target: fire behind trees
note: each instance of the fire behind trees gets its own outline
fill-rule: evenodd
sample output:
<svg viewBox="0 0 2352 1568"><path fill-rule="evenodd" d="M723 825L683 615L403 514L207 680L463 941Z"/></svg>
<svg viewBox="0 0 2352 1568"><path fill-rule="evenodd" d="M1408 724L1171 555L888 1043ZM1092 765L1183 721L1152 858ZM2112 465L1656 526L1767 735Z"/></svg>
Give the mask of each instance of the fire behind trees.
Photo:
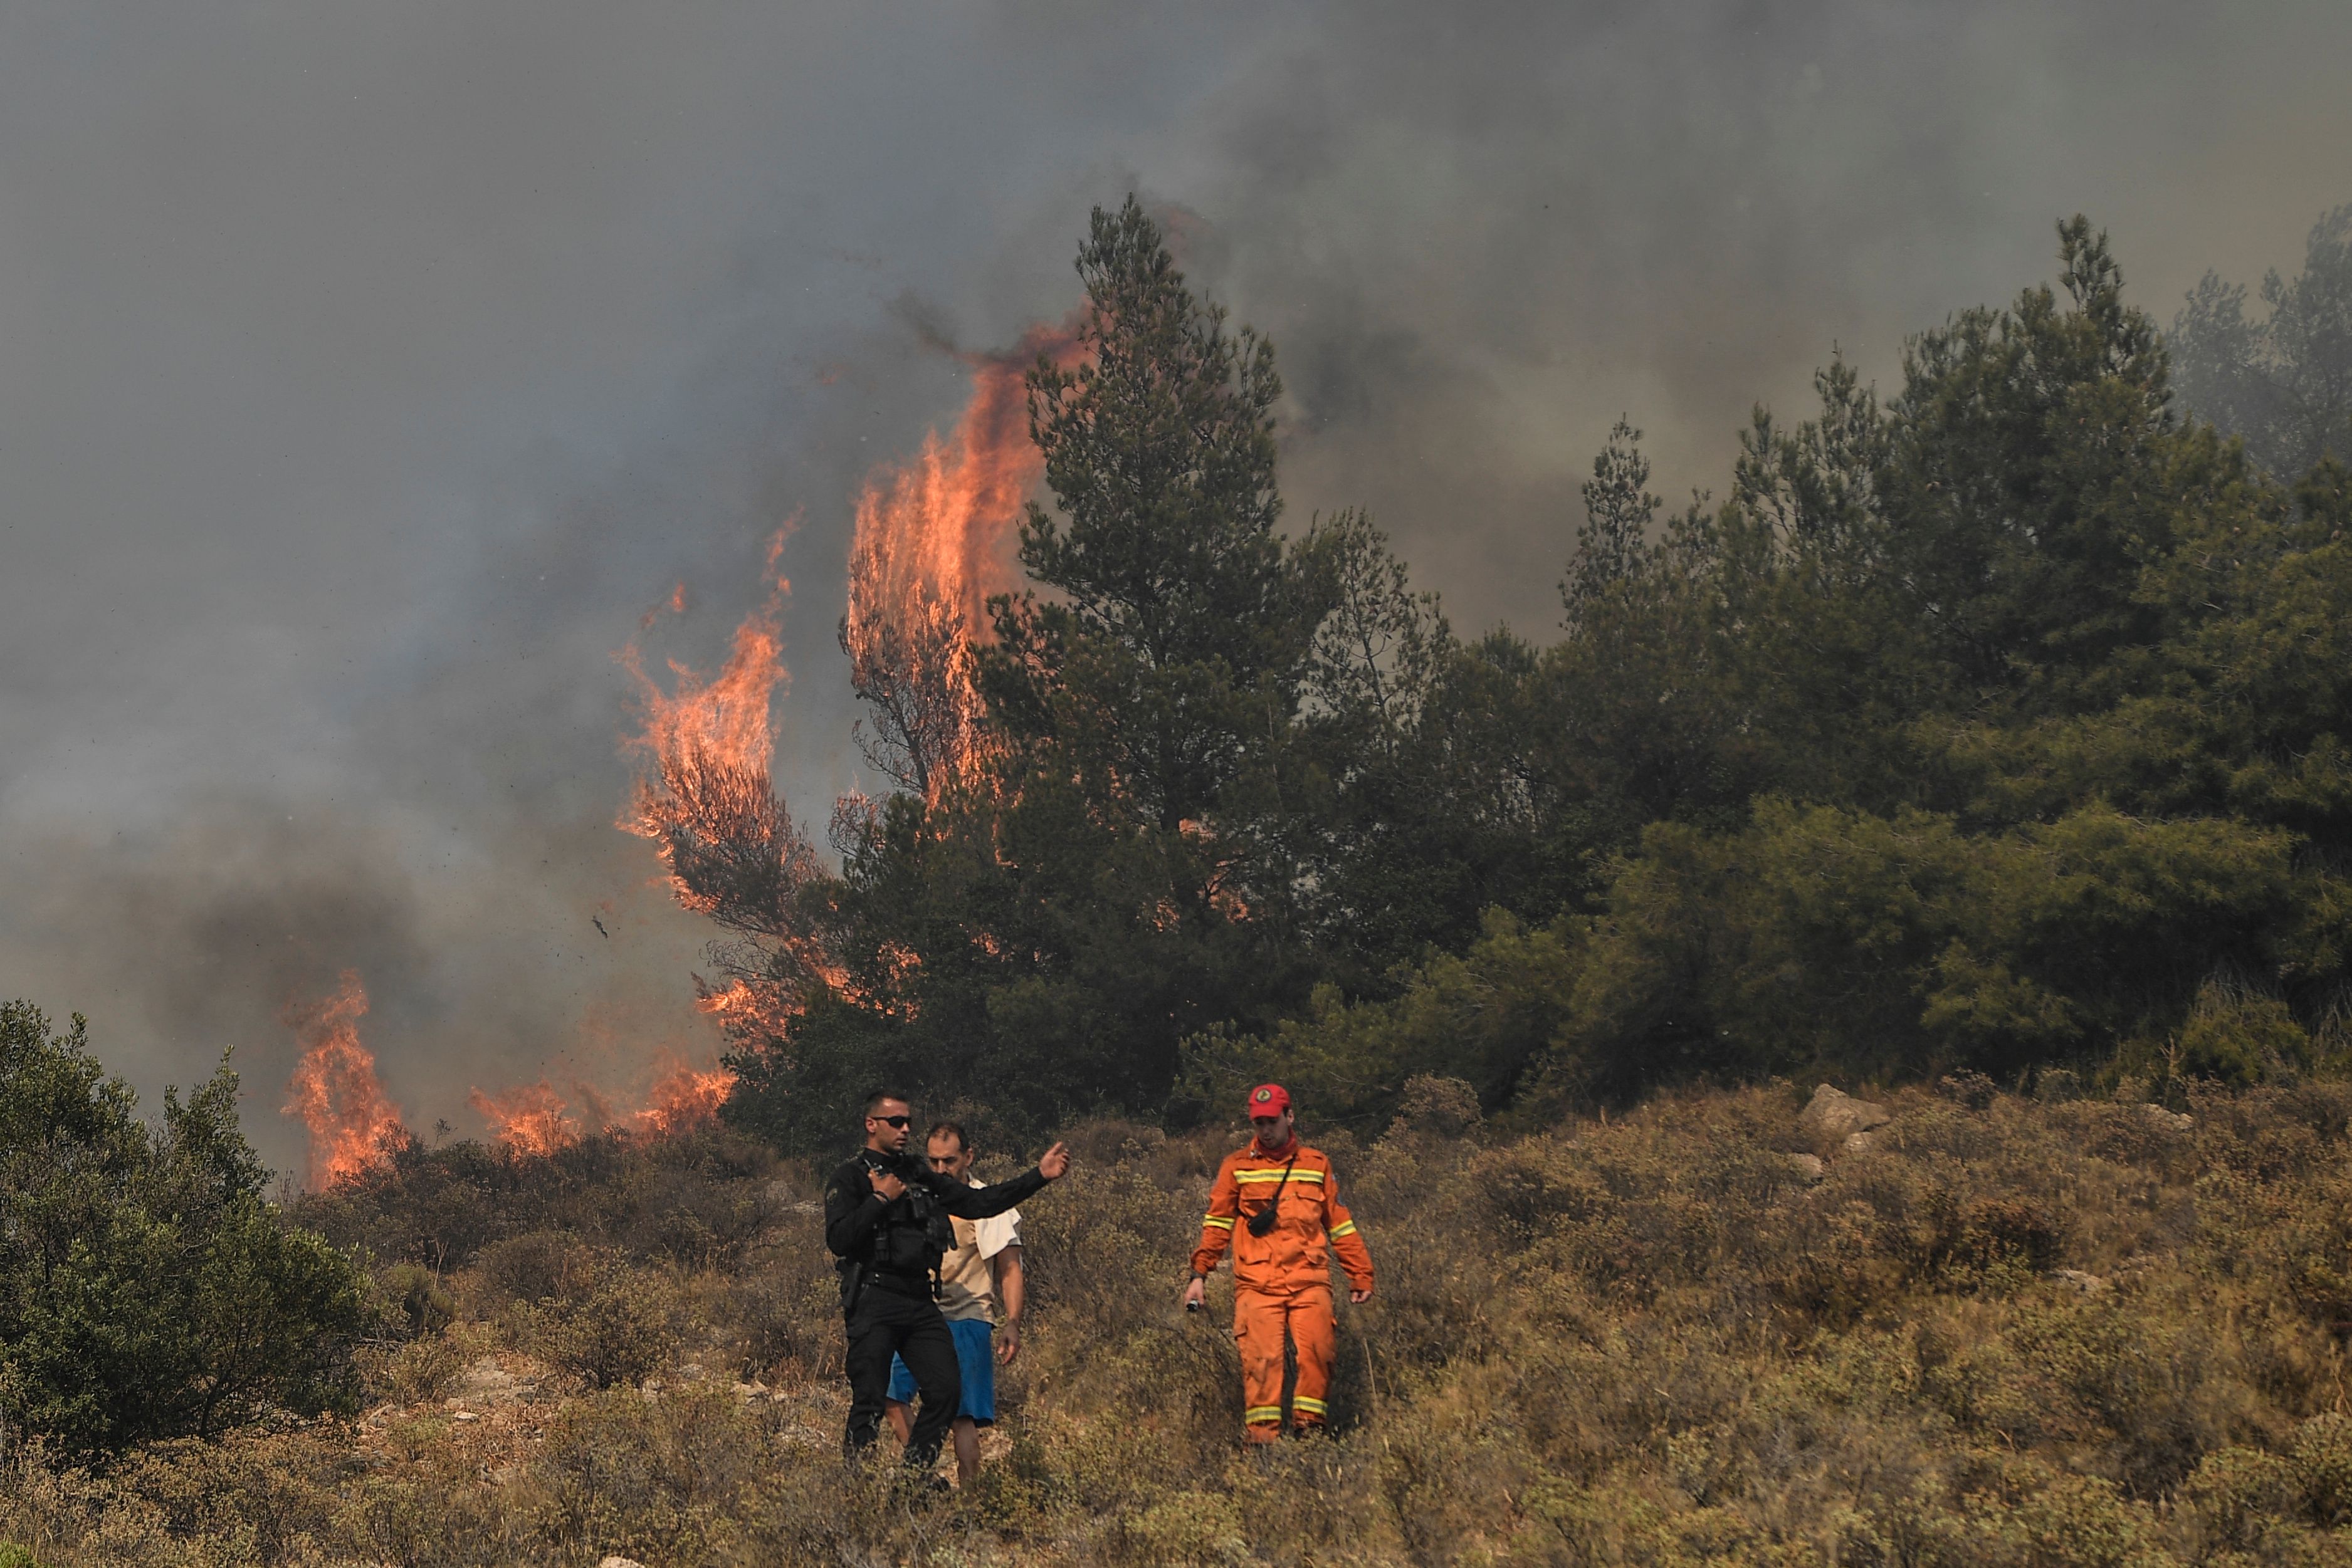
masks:
<svg viewBox="0 0 2352 1568"><path fill-rule="evenodd" d="M972 643L987 630L987 596L1009 581L1013 529L1044 465L1027 427L1024 377L1034 364L1070 361L1078 345L1069 328L1038 328L1009 354L968 356L974 371L973 395L950 442L929 438L916 460L869 483L858 500L840 644L851 663L852 686L872 713L872 730L859 726L858 747L866 762L901 788L929 802L979 779L989 759L990 729L977 685Z"/></svg>
<svg viewBox="0 0 2352 1568"><path fill-rule="evenodd" d="M2171 402L2166 347L2085 220L2059 225L2061 279L1916 337L1889 398L1834 361L1818 376L1819 413L1792 424L1759 408L1722 498L1664 513L1631 424L1619 424L1562 535L1559 634L1458 636L1359 512L1279 529L1273 348L1195 296L1136 204L1097 215L1077 263L1087 293L1072 350L1030 366L1027 423L1055 505L1027 507L1017 554L1030 584L990 597L987 637L923 656L960 673L899 710L858 651L929 636L969 584L853 601L849 645L903 789L835 811L838 874L821 864L757 770L709 774L712 809L649 823L690 897L737 936L733 1116L792 1148L833 1141L866 1087L885 1081L1017 1132L1088 1109L1187 1120L1245 1078L1284 1076L1328 1118L1378 1122L1416 1072L1468 1078L1490 1110L1611 1103L1664 1080L1823 1071L1911 1075L1963 1067L2006 1075L2063 1061L2167 1084L2294 1073L2344 1051L2352 840L2352 495L2336 459L2278 477ZM860 528L866 576L900 566Z"/></svg>
<svg viewBox="0 0 2352 1568"><path fill-rule="evenodd" d="M773 910L788 904L790 885L822 876L822 867L768 784L770 698L782 680L780 614L790 584L774 571L785 534L772 539L767 566L772 589L762 606L739 626L720 673L706 681L674 664L668 689L646 672L635 643L619 656L638 685L641 729L626 745L644 759L644 770L618 826L655 842L676 896L685 907L728 921L746 911ZM388 1170L415 1142L357 1030L368 1001L360 976L347 971L335 996L312 1005L289 1004L285 1014L305 1046L290 1082L285 1112L301 1118L310 1138L309 1186L321 1189ZM569 1100L549 1079L469 1092L468 1104L487 1121L495 1142L512 1156L545 1157L598 1134L666 1134L713 1117L734 1084L734 1073L722 1066L698 1066L666 1051L654 1053L656 1075L636 1110L625 1111L590 1082L572 1082ZM747 984L768 974L771 956L756 944L764 936L790 943L791 933L755 916L737 945L713 955L728 986L704 988L704 1006L723 1017L748 995ZM675 614L686 607L682 583L661 607ZM818 967L807 974L837 982L838 972ZM801 947L809 963L823 964L816 948Z"/></svg>
<svg viewBox="0 0 2352 1568"><path fill-rule="evenodd" d="M289 1003L284 1014L304 1047L289 1080L284 1113L299 1118L308 1134L306 1186L315 1190L344 1186L386 1171L418 1145L360 1035L358 1021L367 1011L367 997L358 974L346 971L334 995L314 1004ZM544 1157L595 1134L662 1137L714 1119L735 1084L735 1074L724 1066L699 1067L663 1048L651 1053L655 1075L637 1109L626 1112L590 1083L573 1082L571 1101L545 1077L493 1092L473 1088L467 1102L488 1123L493 1140L509 1156Z"/></svg>

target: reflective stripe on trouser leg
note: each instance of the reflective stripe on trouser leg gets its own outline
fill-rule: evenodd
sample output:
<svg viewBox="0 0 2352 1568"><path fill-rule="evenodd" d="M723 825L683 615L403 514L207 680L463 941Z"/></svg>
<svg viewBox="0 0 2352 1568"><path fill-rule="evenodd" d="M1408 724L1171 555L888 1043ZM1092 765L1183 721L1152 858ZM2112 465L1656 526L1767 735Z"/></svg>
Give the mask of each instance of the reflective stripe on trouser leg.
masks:
<svg viewBox="0 0 2352 1568"><path fill-rule="evenodd" d="M1328 1288L1318 1286L1299 1291L1288 1300L1287 1327L1297 1355L1297 1377L1294 1394L1292 1418L1294 1426L1320 1425L1326 1418L1328 1396L1335 1351L1336 1323L1332 1296Z"/></svg>
<svg viewBox="0 0 2352 1568"><path fill-rule="evenodd" d="M1294 1425L1317 1425L1324 1421L1335 1343L1335 1319L1331 1294L1328 1287L1316 1286L1287 1295L1241 1290L1235 1291L1235 1333L1242 1363L1246 1425L1254 1440L1267 1440L1280 1431L1286 1337L1297 1350L1298 1370L1291 1413Z"/></svg>
<svg viewBox="0 0 2352 1568"><path fill-rule="evenodd" d="M1252 1441L1270 1441L1280 1432L1281 1402L1285 1368L1285 1337L1287 1300L1277 1295L1244 1289L1235 1291L1234 1333L1242 1365L1246 1435Z"/></svg>

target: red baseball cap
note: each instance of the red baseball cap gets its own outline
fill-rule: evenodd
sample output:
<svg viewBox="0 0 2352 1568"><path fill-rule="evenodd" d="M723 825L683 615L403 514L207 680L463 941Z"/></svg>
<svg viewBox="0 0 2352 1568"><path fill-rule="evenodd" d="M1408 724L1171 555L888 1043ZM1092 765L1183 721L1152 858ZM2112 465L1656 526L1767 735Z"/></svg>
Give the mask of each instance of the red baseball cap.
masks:
<svg viewBox="0 0 2352 1568"><path fill-rule="evenodd" d="M1280 1084L1267 1083L1252 1090L1248 1095L1247 1114L1252 1118L1278 1116L1290 1109L1290 1097Z"/></svg>

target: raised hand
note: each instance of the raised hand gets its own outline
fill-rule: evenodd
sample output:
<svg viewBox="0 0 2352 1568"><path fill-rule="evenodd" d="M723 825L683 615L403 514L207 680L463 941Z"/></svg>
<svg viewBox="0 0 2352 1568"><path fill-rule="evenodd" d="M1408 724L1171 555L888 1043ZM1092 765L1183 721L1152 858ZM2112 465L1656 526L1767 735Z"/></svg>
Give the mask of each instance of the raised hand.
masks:
<svg viewBox="0 0 2352 1568"><path fill-rule="evenodd" d="M1059 1179L1068 1169L1069 1156L1066 1143L1056 1142L1038 1161L1038 1170L1048 1181Z"/></svg>

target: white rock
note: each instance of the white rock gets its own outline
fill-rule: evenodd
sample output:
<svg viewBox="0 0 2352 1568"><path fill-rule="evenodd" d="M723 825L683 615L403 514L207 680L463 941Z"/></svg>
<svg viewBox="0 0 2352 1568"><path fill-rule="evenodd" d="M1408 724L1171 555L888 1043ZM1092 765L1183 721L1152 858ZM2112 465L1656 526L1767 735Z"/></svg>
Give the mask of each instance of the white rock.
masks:
<svg viewBox="0 0 2352 1568"><path fill-rule="evenodd" d="M634 1560L617 1555L608 1555L600 1560L595 1568L644 1568L644 1565Z"/></svg>
<svg viewBox="0 0 2352 1568"><path fill-rule="evenodd" d="M2054 1281L2069 1286L2085 1295L2099 1293L2108 1289L2108 1282L2100 1277L2080 1270L2062 1269L2053 1271L2050 1277Z"/></svg>
<svg viewBox="0 0 2352 1568"><path fill-rule="evenodd" d="M458 1422L475 1422L481 1418L478 1413L465 1410L460 1410L454 1413L452 1418Z"/></svg>
<svg viewBox="0 0 2352 1568"><path fill-rule="evenodd" d="M1822 1084L1799 1117L1800 1126L1818 1135L1844 1137L1885 1124L1893 1117L1884 1105L1849 1096L1829 1085Z"/></svg>
<svg viewBox="0 0 2352 1568"><path fill-rule="evenodd" d="M1818 1155L1807 1153L1785 1156L1785 1163L1793 1173L1807 1182L1818 1182L1825 1178L1826 1169L1824 1163Z"/></svg>
<svg viewBox="0 0 2352 1568"><path fill-rule="evenodd" d="M2147 1103L2142 1108L2148 1120L2161 1128L2170 1131L2184 1131L2194 1125L2194 1117L2187 1113L2170 1112L2158 1104Z"/></svg>
<svg viewBox="0 0 2352 1568"><path fill-rule="evenodd" d="M1850 1154L1861 1153L1876 1146L1876 1134L1872 1131L1857 1131L1847 1135L1842 1145L1843 1152Z"/></svg>
<svg viewBox="0 0 2352 1568"><path fill-rule="evenodd" d="M456 1397L469 1403L493 1405L528 1400L534 1391L533 1387L506 1371L495 1356L483 1355L468 1364L455 1382Z"/></svg>

